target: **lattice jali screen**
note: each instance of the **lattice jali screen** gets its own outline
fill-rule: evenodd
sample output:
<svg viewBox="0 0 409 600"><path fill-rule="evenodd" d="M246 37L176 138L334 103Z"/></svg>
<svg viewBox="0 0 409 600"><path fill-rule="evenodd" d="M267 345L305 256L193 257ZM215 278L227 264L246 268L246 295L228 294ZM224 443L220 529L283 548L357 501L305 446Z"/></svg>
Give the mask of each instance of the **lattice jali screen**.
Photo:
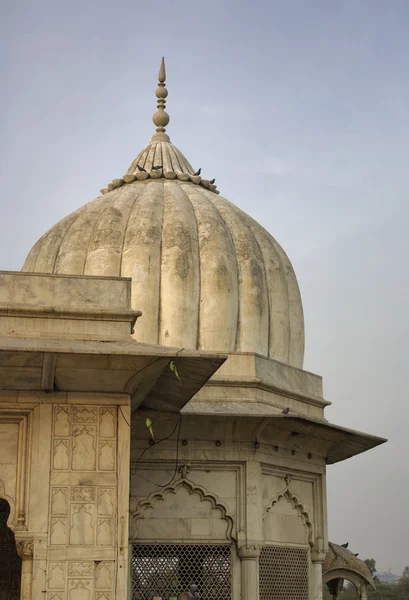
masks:
<svg viewBox="0 0 409 600"><path fill-rule="evenodd" d="M309 600L309 575L308 550L301 548L274 546L265 546L262 550L259 561L259 574L260 600Z"/></svg>
<svg viewBox="0 0 409 600"><path fill-rule="evenodd" d="M231 600L231 546L221 544L207 545L176 544L170 545L148 544L138 544L133 546L132 557L132 600L151 600L155 595L165 599L189 591L191 585L195 584L202 600Z"/></svg>

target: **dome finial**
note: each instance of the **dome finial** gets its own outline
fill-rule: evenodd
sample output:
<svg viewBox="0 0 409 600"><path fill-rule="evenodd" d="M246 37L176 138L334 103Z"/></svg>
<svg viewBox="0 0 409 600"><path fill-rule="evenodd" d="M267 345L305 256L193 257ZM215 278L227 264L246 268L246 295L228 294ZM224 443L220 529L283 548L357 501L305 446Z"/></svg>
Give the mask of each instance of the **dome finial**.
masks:
<svg viewBox="0 0 409 600"><path fill-rule="evenodd" d="M165 127L171 119L165 110L166 104L166 99L168 92L165 86L166 77L165 62L164 57L162 57L158 78L159 82L156 92L157 99L157 107L158 109L153 116L153 122L156 126L156 133L153 137L152 140L170 141L169 137L165 134Z"/></svg>

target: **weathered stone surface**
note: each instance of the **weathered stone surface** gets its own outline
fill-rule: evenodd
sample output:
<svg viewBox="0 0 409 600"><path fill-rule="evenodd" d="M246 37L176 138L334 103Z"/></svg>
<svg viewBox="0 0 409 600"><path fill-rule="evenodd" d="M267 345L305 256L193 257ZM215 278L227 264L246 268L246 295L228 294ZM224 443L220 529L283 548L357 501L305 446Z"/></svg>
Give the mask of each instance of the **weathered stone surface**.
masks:
<svg viewBox="0 0 409 600"><path fill-rule="evenodd" d="M145 314L138 324L136 334L138 341L172 346L228 352L255 352L298 367L302 367L304 346L304 331L301 299L293 270L282 248L261 226L225 199L199 185L174 179L148 179L148 173L137 170L131 176L141 180L121 187L97 199L53 227L33 248L24 266L24 271L39 271L49 273L127 276L132 278L132 303ZM162 170L152 170L151 176L156 177ZM164 165L165 173L176 170Z"/></svg>

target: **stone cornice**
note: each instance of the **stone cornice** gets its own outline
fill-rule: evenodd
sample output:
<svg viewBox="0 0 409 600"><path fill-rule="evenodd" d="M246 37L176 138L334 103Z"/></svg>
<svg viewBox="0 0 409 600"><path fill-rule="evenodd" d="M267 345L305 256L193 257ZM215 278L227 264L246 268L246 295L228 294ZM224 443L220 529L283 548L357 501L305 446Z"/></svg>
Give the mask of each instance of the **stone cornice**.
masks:
<svg viewBox="0 0 409 600"><path fill-rule="evenodd" d="M317 397L306 394L302 394L277 386L265 383L261 378L255 377L239 378L222 376L224 377L213 377L205 386L226 387L253 388L264 390L268 392L272 392L285 397L295 399L311 405L323 408L332 404L331 402Z"/></svg>
<svg viewBox="0 0 409 600"><path fill-rule="evenodd" d="M99 320L103 321L107 320L112 321L129 321L133 326L138 318L142 315L141 311L129 309L119 310L114 311L107 309L82 307L79 309L62 308L50 306L32 306L15 304L11 305L0 303L0 316L11 316L37 318L55 318L83 319Z"/></svg>

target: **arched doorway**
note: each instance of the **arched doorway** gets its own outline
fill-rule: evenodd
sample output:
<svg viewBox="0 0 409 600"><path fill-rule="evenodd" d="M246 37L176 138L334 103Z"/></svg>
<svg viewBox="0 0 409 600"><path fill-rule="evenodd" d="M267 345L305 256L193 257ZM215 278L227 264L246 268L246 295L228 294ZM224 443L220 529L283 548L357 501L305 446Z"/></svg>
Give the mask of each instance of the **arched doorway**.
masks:
<svg viewBox="0 0 409 600"><path fill-rule="evenodd" d="M10 512L10 504L4 499L0 497L0 600L20 600L20 591L22 560L18 555L16 548L16 544L13 531L8 527L7 522Z"/></svg>

